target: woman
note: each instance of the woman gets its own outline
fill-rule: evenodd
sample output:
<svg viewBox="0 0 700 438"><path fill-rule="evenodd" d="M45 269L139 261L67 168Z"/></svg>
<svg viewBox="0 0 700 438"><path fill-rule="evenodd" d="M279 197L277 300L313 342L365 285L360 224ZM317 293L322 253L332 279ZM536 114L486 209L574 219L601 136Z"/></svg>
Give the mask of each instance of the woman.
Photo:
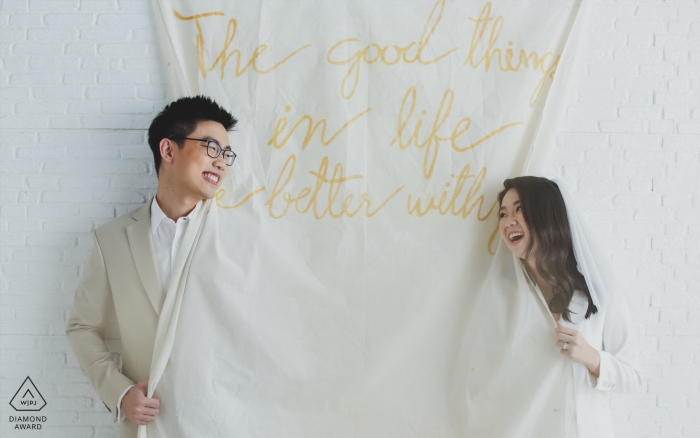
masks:
<svg viewBox="0 0 700 438"><path fill-rule="evenodd" d="M554 182L544 178L527 176L505 180L503 191L499 193L499 232L506 246L517 257L540 298L545 301L556 323L556 345L562 354L573 362L577 425L580 438L614 436L606 392L634 392L643 386L634 338L632 321L624 297L614 288L612 276L606 271L607 263L591 243L591 233L586 231L569 195Z"/></svg>

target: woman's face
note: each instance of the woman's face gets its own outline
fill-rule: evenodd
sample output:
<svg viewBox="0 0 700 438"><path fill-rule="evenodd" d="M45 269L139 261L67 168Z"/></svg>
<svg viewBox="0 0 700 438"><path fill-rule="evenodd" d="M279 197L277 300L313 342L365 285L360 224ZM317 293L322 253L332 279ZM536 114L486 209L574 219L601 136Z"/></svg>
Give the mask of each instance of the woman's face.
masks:
<svg viewBox="0 0 700 438"><path fill-rule="evenodd" d="M504 195L499 213L499 232L503 240L512 253L519 258L524 259L530 242L530 234L523 216L518 193L515 189L511 189Z"/></svg>

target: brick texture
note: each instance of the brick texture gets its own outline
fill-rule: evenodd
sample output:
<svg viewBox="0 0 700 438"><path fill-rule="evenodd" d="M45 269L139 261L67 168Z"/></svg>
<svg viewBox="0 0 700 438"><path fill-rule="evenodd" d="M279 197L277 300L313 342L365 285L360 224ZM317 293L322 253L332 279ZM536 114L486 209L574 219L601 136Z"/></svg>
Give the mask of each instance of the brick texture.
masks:
<svg viewBox="0 0 700 438"><path fill-rule="evenodd" d="M548 159L545 176L561 178L584 199L588 218L606 244L621 287L627 292L637 329L646 384L642 395L612 395L610 401L617 437L700 436L700 243L698 239L700 216L700 138L697 120L700 104L700 66L697 54L700 47L700 2L691 0L594 0L582 58L578 60L580 67L553 150ZM581 132L577 124L598 127L594 132ZM566 156L580 156L582 151L585 159L579 163Z"/></svg>
<svg viewBox="0 0 700 438"><path fill-rule="evenodd" d="M146 149L146 131L149 121L166 102L150 0L2 0L0 22L1 93L0 176L1 208L0 275L0 436L116 437L119 432L78 367L63 333L79 277L91 246L90 230L137 206L155 192L156 176ZM610 251L610 261L629 296L638 336L646 379L643 395L612 395L611 404L618 437L700 436L700 0L594 0L577 76L546 168L546 176L561 178L584 199L584 209ZM43 412L48 421L41 432L14 431L8 422L9 400L28 374L51 403Z"/></svg>
<svg viewBox="0 0 700 438"><path fill-rule="evenodd" d="M1 238L0 243L0 372L0 436L89 437L118 437L118 428L80 370L64 333L74 294L92 244L89 232L118 215L138 206L154 193L157 181L146 142L146 127L164 104L165 91L150 0L2 0L0 23L1 90L0 147ZM49 403L40 413L48 418L41 431L15 431L7 416L16 414L9 405L10 399L28 374Z"/></svg>

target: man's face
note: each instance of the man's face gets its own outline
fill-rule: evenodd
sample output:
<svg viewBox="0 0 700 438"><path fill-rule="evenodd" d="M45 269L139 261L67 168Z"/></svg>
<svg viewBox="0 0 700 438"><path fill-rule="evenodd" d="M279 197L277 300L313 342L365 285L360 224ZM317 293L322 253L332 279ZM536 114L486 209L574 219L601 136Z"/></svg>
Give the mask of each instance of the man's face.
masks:
<svg viewBox="0 0 700 438"><path fill-rule="evenodd" d="M177 184L179 190L184 191L183 196L193 196L200 199L212 199L228 171L223 152L216 158L211 158L207 153L207 141L182 140L184 144L181 150L175 143L172 148L172 178ZM209 140L217 140L223 150L230 149L228 134L222 124L212 121L202 121L197 124L197 128L186 137L191 138Z"/></svg>

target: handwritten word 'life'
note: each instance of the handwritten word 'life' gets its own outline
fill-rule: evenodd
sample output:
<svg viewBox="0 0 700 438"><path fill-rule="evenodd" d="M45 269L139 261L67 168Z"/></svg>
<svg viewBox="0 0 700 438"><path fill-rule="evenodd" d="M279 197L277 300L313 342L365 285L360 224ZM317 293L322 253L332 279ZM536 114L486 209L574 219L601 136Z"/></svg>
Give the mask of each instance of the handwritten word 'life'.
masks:
<svg viewBox="0 0 700 438"><path fill-rule="evenodd" d="M445 0L438 0L433 7L426 22L419 40L411 42L404 46L392 45L394 53L393 59L387 57L388 45L383 47L375 43L367 45L358 49L347 59L336 60L332 59L333 52L345 44L360 43L360 39L356 38L343 39L331 47L327 53L327 62L334 65L350 65L341 83L341 96L345 99L351 99L357 87L359 79L360 67L363 62L369 65L379 61L386 65L394 65L401 61L409 64L417 61L422 65L433 64L459 49L459 47L454 48L430 60L423 60L423 53L440 21L445 7ZM376 49L377 53L371 58L369 54L371 48ZM408 52L415 46L415 54L411 57ZM348 91L348 78L352 83ZM433 18L439 6L438 14ZM354 78L350 79L353 74Z"/></svg>
<svg viewBox="0 0 700 438"><path fill-rule="evenodd" d="M457 152L462 152L472 149L502 131L509 128L524 123L519 122L503 125L475 142L462 147L457 145L456 140L471 127L471 120L468 116L458 121L449 137L441 137L437 133L450 115L454 99L454 92L448 88L444 93L428 136L423 142L419 141L419 134L423 124L423 119L419 118L416 122L410 137L404 142L404 132L413 114L416 102L416 87L409 87L404 96L399 111L397 133L390 145L394 144L398 140L399 146L403 151L413 144L419 149L425 149L423 164L423 177L428 180L433 172L438 152L440 141L450 141L452 149ZM426 115L427 111L423 109L422 114Z"/></svg>
<svg viewBox="0 0 700 438"><path fill-rule="evenodd" d="M260 69L257 64L257 58L265 52L270 47L266 44L258 45L254 50L248 62L241 68L242 53L237 49L228 52L229 47L232 43L236 35L237 29L237 21L232 17L228 23L226 34L224 39L223 48L218 56L214 61L208 71L212 71L219 64L221 73L220 74L222 80L225 76L225 68L229 60L233 55L237 55L235 70L235 77L239 77L245 73L248 68L252 66L253 70L257 73L263 75L274 70L298 53L302 50L312 45L306 45L298 48L268 69ZM179 20L188 21L194 20L197 28L196 44L198 64L200 73L205 79L207 71L204 61L204 39L202 30L199 19L214 16L223 16L224 12L211 12L184 17L178 12L174 10L174 14Z"/></svg>
<svg viewBox="0 0 700 438"><path fill-rule="evenodd" d="M322 119L314 125L313 118L309 115L302 116L293 126L280 142L279 136L282 135L287 125L287 121L286 117L279 118L276 123L272 137L267 145L271 145L276 149L281 149L287 142L300 124L305 121L308 123L306 134L302 143L302 151L307 146L317 129L321 127L320 139L323 146L327 146L331 143L353 122L362 116L368 113L373 108L369 108L356 115L338 129L330 138L326 140L326 130L327 124L326 119ZM287 105L284 111L290 112L291 106Z"/></svg>
<svg viewBox="0 0 700 438"><path fill-rule="evenodd" d="M504 72L518 72L522 66L529 68L531 59L533 71L539 71L543 75L532 94L530 98L530 106L533 107L538 99L548 76L552 79L561 56L556 56L550 51L541 56L534 50L529 53L524 49L520 50L517 64L513 65L514 53L512 47L513 41L508 42L509 48L504 52L499 48L494 48L504 25L504 19L502 15L497 16L494 20L491 16L492 5L490 1L485 4L477 19L469 17L470 20L476 23L469 47L467 58L463 65L468 65L476 70L483 62L485 72L489 71L493 58L497 57L499 69ZM486 48L479 59L475 61L476 51L489 25L489 21L493 21ZM545 59L553 58L549 64L545 67Z"/></svg>

